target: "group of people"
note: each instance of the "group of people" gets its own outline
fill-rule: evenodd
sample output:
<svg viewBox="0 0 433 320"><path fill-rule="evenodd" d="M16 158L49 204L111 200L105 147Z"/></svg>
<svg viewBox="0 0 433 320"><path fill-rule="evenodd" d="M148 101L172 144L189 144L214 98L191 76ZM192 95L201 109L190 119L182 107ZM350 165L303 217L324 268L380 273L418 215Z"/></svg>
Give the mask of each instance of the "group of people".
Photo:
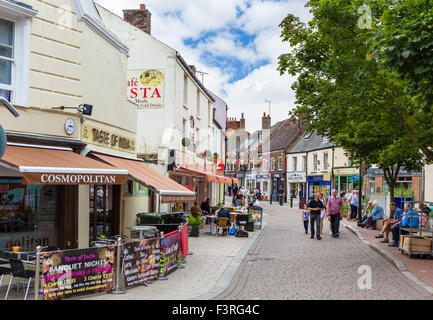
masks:
<svg viewBox="0 0 433 320"><path fill-rule="evenodd" d="M232 203L234 207L243 207L247 205L250 206L254 205L258 200L261 200L261 192L260 188L256 188L255 190L250 189L249 187L245 188L242 185L239 189L237 185L235 185L233 189L233 198Z"/></svg>
<svg viewBox="0 0 433 320"><path fill-rule="evenodd" d="M228 223L229 229L231 226L230 216L230 212L228 209L224 208L224 204L220 204L216 210L212 210L210 203L210 198L208 198L203 202L201 204L198 208L198 203L194 201L194 205L191 209L191 213L188 219L190 224L195 221L200 221L200 226L203 225L203 217L211 215L215 215L219 218L228 218ZM223 235L226 235L226 231L223 229Z"/></svg>
<svg viewBox="0 0 433 320"><path fill-rule="evenodd" d="M339 237L339 227L340 221L343 217L343 206L344 202L342 197L337 195L337 190L333 189L329 198L330 199L325 200L322 192L317 193L314 195L314 199L304 206L303 214L303 218L305 233L308 234L308 226L310 223L311 234L310 238L312 239L317 238L317 240L321 240L321 235L323 232L323 223L325 218L329 218L330 222L330 233L334 239Z"/></svg>

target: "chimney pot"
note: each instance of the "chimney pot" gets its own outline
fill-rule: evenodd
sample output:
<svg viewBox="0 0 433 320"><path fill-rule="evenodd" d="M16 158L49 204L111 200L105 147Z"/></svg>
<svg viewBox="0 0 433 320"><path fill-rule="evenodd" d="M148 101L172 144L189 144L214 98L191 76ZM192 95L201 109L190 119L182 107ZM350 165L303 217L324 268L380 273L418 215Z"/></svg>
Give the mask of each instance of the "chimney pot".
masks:
<svg viewBox="0 0 433 320"><path fill-rule="evenodd" d="M140 4L140 10L145 10L146 9L146 5L144 4Z"/></svg>

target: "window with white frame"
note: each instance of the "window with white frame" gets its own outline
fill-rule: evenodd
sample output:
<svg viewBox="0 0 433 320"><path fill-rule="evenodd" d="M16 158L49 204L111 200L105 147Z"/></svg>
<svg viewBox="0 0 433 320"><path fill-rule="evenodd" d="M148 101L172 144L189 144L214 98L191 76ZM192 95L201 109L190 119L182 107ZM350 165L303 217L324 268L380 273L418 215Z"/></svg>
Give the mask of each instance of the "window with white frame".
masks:
<svg viewBox="0 0 433 320"><path fill-rule="evenodd" d="M323 162L322 171L327 171L328 169L328 153L324 153L323 156Z"/></svg>
<svg viewBox="0 0 433 320"><path fill-rule="evenodd" d="M318 169L318 158L317 154L314 154L313 157L313 171L317 171Z"/></svg>
<svg viewBox="0 0 433 320"><path fill-rule="evenodd" d="M183 103L186 107L188 104L188 77L185 73L184 75L184 86L183 99Z"/></svg>
<svg viewBox="0 0 433 320"><path fill-rule="evenodd" d="M297 157L292 157L292 171L296 171L298 170L297 167Z"/></svg>
<svg viewBox="0 0 433 320"><path fill-rule="evenodd" d="M12 101L13 91L13 70L15 61L14 56L15 56L14 47L14 32L15 26L14 22L0 19L0 96L5 97L8 101Z"/></svg>
<svg viewBox="0 0 433 320"><path fill-rule="evenodd" d="M275 170L275 161L273 157L271 158L270 159L270 170L273 171Z"/></svg>
<svg viewBox="0 0 433 320"><path fill-rule="evenodd" d="M28 5L24 5L18 2L8 1L0 1L0 96L4 97L9 100L12 104L23 106L28 106L29 75L30 35L31 18L38 12Z"/></svg>
<svg viewBox="0 0 433 320"><path fill-rule="evenodd" d="M278 171L281 171L283 168L283 157L279 156L281 157L278 157Z"/></svg>
<svg viewBox="0 0 433 320"><path fill-rule="evenodd" d="M200 117L200 102L201 104L200 97L200 90L197 89L197 106L196 111L197 113L197 117Z"/></svg>
<svg viewBox="0 0 433 320"><path fill-rule="evenodd" d="M262 164L262 171L265 172L267 171L267 159L263 159Z"/></svg>
<svg viewBox="0 0 433 320"><path fill-rule="evenodd" d="M303 157L303 169L302 169L303 171L307 171L307 156L303 156L302 159Z"/></svg>

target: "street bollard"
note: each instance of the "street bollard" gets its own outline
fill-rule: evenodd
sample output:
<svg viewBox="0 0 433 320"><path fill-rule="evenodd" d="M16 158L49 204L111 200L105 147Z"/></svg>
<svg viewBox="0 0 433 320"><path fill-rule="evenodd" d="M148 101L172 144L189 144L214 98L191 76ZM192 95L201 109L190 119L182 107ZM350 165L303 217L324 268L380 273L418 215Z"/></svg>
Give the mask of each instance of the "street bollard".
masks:
<svg viewBox="0 0 433 320"><path fill-rule="evenodd" d="M162 232L160 233L161 239L161 243L160 247L161 251L160 258L160 268L165 270L164 273L162 273L160 272L158 279L161 280L168 280L168 277L166 277L166 267L165 252L162 244L164 240L164 232ZM164 263L164 265L162 267L161 262L162 260Z"/></svg>
<svg viewBox="0 0 433 320"><path fill-rule="evenodd" d="M127 291L120 287L120 276L121 262L120 262L122 246L122 238L119 237L117 240L117 250L116 269L116 283L115 288L110 291L110 293L115 294L125 294L126 292Z"/></svg>
<svg viewBox="0 0 433 320"><path fill-rule="evenodd" d="M41 246L37 246L36 251L37 249L36 256L35 277L35 287L34 296L34 300L38 300L39 289L40 273L40 257L42 248Z"/></svg>

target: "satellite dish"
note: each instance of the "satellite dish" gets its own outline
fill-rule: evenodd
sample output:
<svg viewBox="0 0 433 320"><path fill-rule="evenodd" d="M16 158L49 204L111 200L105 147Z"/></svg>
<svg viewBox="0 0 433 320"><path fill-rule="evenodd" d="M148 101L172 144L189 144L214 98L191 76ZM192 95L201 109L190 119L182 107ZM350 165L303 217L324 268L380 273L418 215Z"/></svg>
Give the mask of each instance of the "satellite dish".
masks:
<svg viewBox="0 0 433 320"><path fill-rule="evenodd" d="M0 124L0 159L2 158L6 150L7 143L7 139L6 134L2 126Z"/></svg>

